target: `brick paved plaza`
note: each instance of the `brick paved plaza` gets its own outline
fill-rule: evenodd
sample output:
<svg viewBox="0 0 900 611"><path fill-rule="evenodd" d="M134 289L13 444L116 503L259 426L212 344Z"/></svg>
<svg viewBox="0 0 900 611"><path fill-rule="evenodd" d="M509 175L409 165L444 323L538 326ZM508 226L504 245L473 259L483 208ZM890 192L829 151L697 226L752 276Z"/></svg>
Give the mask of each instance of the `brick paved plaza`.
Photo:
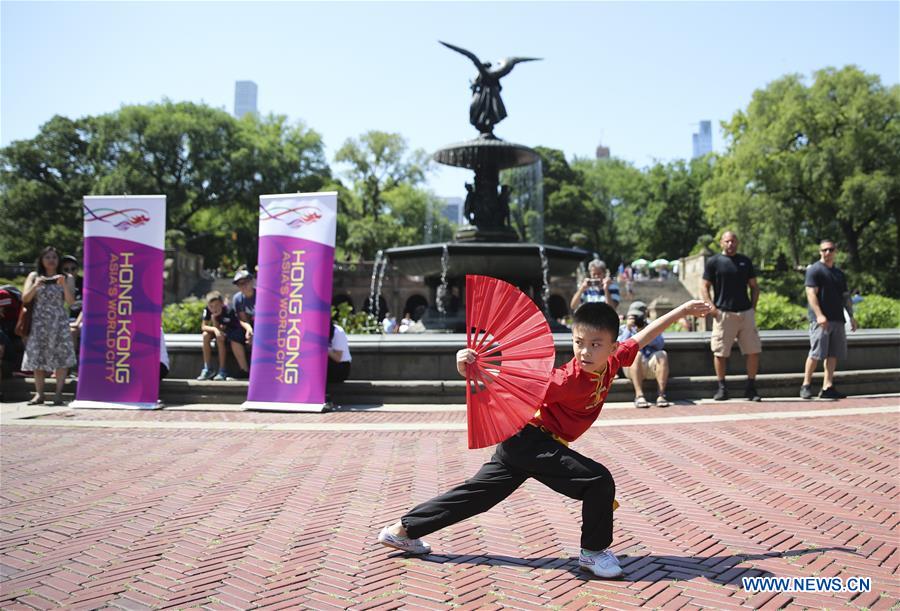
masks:
<svg viewBox="0 0 900 611"><path fill-rule="evenodd" d="M530 481L493 510L428 537L435 553L423 558L405 557L373 542L378 530L411 506L471 476L491 450L466 450L464 412L454 407L339 412L322 415L169 410L156 412L43 410L3 406L0 608L7 608L407 609L746 608L892 608L900 604L898 397L852 398L837 403L796 401L689 405L639 411L612 404L574 448L607 464L616 478L621 507L616 513L615 552L624 557L625 579L617 581L590 580L577 571L580 505ZM871 593L754 593L741 590L741 576L872 578Z"/></svg>

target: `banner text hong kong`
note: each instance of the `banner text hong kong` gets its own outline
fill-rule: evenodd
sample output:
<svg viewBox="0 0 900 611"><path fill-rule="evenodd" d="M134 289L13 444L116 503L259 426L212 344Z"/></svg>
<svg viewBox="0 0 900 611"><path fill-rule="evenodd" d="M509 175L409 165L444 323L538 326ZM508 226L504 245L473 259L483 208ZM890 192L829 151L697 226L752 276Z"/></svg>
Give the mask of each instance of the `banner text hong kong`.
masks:
<svg viewBox="0 0 900 611"><path fill-rule="evenodd" d="M260 197L259 254L256 307L250 381L246 408L321 411L324 407L337 207L336 192L302 194L268 195Z"/></svg>
<svg viewBox="0 0 900 611"><path fill-rule="evenodd" d="M76 407L100 406L91 404L125 404L135 407L155 407L158 400L165 221L165 196L98 196L84 198L84 255L83 322Z"/></svg>

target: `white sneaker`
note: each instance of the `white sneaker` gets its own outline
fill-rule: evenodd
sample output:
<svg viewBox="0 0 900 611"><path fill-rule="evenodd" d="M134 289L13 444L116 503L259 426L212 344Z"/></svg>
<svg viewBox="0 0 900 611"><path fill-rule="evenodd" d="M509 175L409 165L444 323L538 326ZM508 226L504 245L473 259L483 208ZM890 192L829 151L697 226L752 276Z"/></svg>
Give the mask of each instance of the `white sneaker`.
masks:
<svg viewBox="0 0 900 611"><path fill-rule="evenodd" d="M618 578L623 575L623 571L615 554L607 549L599 552L590 552L582 549L579 558L579 566L581 570L592 573L596 577L611 579Z"/></svg>
<svg viewBox="0 0 900 611"><path fill-rule="evenodd" d="M431 547L424 541L420 539L414 539L397 535L390 533L388 527L384 527L378 535L378 542L386 546L400 550L410 554L422 555L431 553Z"/></svg>

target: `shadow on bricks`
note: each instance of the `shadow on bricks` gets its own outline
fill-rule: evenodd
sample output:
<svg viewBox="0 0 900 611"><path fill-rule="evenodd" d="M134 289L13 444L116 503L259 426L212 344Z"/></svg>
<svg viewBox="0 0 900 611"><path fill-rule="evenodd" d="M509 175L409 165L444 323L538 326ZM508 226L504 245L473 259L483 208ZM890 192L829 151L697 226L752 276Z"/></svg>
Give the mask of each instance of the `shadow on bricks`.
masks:
<svg viewBox="0 0 900 611"><path fill-rule="evenodd" d="M834 551L859 555L856 549L844 547L824 547L804 550L774 551L757 554L741 554L712 556L636 555L618 555L625 574L619 581L640 582L644 581L655 582L666 580L689 580L701 577L721 585L740 585L742 577L774 577L773 573L755 568L739 566L745 562L781 558L787 558ZM552 556L523 558L492 554L458 556L438 554L417 557L424 561L440 564L467 564L481 566L506 566L542 569L559 569L568 571L581 580L592 580L578 568L577 558ZM395 554L391 557L404 557L406 554Z"/></svg>

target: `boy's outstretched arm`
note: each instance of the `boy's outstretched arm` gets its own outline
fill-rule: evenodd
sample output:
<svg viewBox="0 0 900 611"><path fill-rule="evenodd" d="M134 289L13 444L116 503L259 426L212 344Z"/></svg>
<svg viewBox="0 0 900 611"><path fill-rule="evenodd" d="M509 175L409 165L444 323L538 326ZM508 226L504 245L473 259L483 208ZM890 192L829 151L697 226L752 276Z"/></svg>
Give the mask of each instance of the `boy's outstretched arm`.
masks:
<svg viewBox="0 0 900 611"><path fill-rule="evenodd" d="M712 308L711 304L702 300L692 300L686 302L659 318L651 322L643 329L632 337L639 345L642 348L660 334L674 322L686 316L704 316L710 312Z"/></svg>

